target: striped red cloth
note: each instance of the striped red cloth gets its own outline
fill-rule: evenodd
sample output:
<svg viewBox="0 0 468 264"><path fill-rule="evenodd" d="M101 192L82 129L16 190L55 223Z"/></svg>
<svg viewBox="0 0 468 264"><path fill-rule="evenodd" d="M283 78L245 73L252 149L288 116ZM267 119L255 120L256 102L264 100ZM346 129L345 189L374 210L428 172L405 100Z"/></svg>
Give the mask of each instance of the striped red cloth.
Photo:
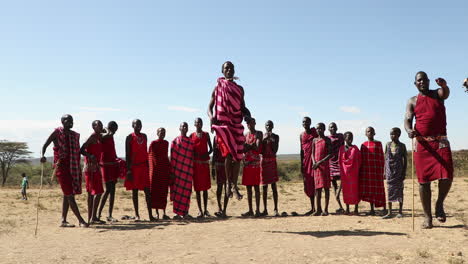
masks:
<svg viewBox="0 0 468 264"><path fill-rule="evenodd" d="M422 139L418 139L415 146L414 159L417 177L419 183L427 183L435 180L446 179L453 179L453 163L450 144L447 138L437 136L446 136L446 110L443 101L429 96L418 95L414 111L416 120L415 129L422 137L433 137L437 140L430 141Z"/></svg>
<svg viewBox="0 0 468 264"><path fill-rule="evenodd" d="M330 176L334 179L340 179L340 172L339 155L339 151L341 147L344 143L344 138L343 134L339 133L338 133L334 135L330 135L327 137L331 140L332 148L332 156L329 160L330 168Z"/></svg>
<svg viewBox="0 0 468 264"><path fill-rule="evenodd" d="M187 215L189 211L193 177L193 164L194 150L192 141L188 137L180 136L172 140L171 149L171 172L175 177L174 181L171 187L171 193L170 197L173 202L173 212L178 215L183 216Z"/></svg>
<svg viewBox="0 0 468 264"><path fill-rule="evenodd" d="M222 141L227 147L234 160L238 161L242 160L243 154L243 146L245 139L243 134L244 128L242 124L243 117L241 106L243 95L241 87L237 85L234 81L229 81L223 78L219 78L215 90L215 112L214 116L217 120L217 124L212 124L211 128L215 131L219 141Z"/></svg>
<svg viewBox="0 0 468 264"><path fill-rule="evenodd" d="M208 144L209 136L207 132L202 132L202 136L198 138L197 131L191 134L190 138L192 141L194 148L194 153L198 154L194 157L194 166L193 185L195 191L205 191L211 189L211 184L209 162L209 156L207 155L208 151Z"/></svg>
<svg viewBox="0 0 468 264"><path fill-rule="evenodd" d="M55 128L57 135L57 145L54 149L54 166L56 169L56 175L63 191L64 195L73 195L82 193L82 187L81 189L82 180L80 149L80 144L79 142L80 134L74 131L70 130L66 132L63 127Z"/></svg>
<svg viewBox="0 0 468 264"><path fill-rule="evenodd" d="M272 146L272 142L268 140L262 147L261 170L261 184L263 185L275 183L279 180L277 166L276 154L273 151Z"/></svg>
<svg viewBox="0 0 468 264"><path fill-rule="evenodd" d="M309 197L313 197L315 193L315 186L312 167L312 160L311 156L312 152L312 145L313 139L317 137L318 135L316 132L315 128L312 128L310 134L304 132L300 135L301 139L301 148L303 155L302 165L303 169L304 185L304 190L305 194Z"/></svg>
<svg viewBox="0 0 468 264"><path fill-rule="evenodd" d="M159 140L152 141L150 145L148 154L149 162L149 172L151 187L150 187L152 203L151 202L152 208L159 209L166 209L167 203L167 199L170 181L170 168L171 170L170 162L168 156L168 150L169 144L167 140Z"/></svg>
<svg viewBox="0 0 468 264"><path fill-rule="evenodd" d="M313 172L315 187L315 189L326 188L330 188L331 184L330 177L330 169L328 160L320 164ZM321 138L316 138L313 140L314 150L314 158L316 162L320 161L328 155L327 140L329 139Z"/></svg>
<svg viewBox="0 0 468 264"><path fill-rule="evenodd" d="M361 146L361 153L362 163L360 171L359 187L361 200L371 203L374 203L376 207L384 207L386 201L384 183L384 170L385 158L381 142L377 141L366 141Z"/></svg>
<svg viewBox="0 0 468 264"><path fill-rule="evenodd" d="M347 150L345 150L345 146L341 146L339 153L339 158L341 174L341 183L343 194L343 199L345 204L349 204L354 205L360 203L359 190L359 174L361 163L361 156L358 146L353 145Z"/></svg>

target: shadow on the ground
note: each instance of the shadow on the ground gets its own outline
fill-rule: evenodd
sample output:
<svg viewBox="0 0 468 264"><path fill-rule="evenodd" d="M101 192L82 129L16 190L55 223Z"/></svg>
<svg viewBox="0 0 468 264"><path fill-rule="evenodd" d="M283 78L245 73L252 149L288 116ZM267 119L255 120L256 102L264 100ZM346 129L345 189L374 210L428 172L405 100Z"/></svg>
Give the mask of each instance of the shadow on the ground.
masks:
<svg viewBox="0 0 468 264"><path fill-rule="evenodd" d="M451 229L458 229L456 228L467 229L468 227L466 225L462 224L457 224L459 225L445 226L434 226L434 228L438 228Z"/></svg>
<svg viewBox="0 0 468 264"><path fill-rule="evenodd" d="M323 231L311 231L299 232L277 231L268 231L272 233L285 234L292 234L312 236L319 238L322 238L336 236L374 236L381 235L402 236L407 235L406 233L394 232L371 231L369 230L361 230L357 229L359 230L345 230Z"/></svg>

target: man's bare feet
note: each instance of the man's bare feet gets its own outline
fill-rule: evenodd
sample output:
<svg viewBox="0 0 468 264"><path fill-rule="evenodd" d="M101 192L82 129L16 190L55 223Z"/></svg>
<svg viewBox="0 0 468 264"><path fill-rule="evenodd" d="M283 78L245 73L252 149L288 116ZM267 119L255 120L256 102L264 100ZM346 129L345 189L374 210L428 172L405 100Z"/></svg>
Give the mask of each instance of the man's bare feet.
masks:
<svg viewBox="0 0 468 264"><path fill-rule="evenodd" d="M260 210L256 210L254 217L256 217L257 218L261 216L260 212L258 211Z"/></svg>
<svg viewBox="0 0 468 264"><path fill-rule="evenodd" d="M274 210L274 215L275 217L279 217L280 215L278 211L279 210Z"/></svg>
<svg viewBox="0 0 468 264"><path fill-rule="evenodd" d="M381 218L383 219L388 219L393 218L393 215L390 213L388 213Z"/></svg>
<svg viewBox="0 0 468 264"><path fill-rule="evenodd" d="M109 222L113 223L118 222L118 220L112 217L108 217L105 219Z"/></svg>
<svg viewBox="0 0 468 264"><path fill-rule="evenodd" d="M210 213L206 210L205 209L204 216L207 217L211 217Z"/></svg>
<svg viewBox="0 0 468 264"><path fill-rule="evenodd" d="M344 214L345 212L346 211L342 208L340 208L336 210L336 214Z"/></svg>
<svg viewBox="0 0 468 264"><path fill-rule="evenodd" d="M329 215L328 211L324 211L321 215L322 216L328 216Z"/></svg>
<svg viewBox="0 0 468 264"><path fill-rule="evenodd" d="M323 212L322 210L317 210L314 214L313 212L313 216L321 216Z"/></svg>
<svg viewBox="0 0 468 264"><path fill-rule="evenodd" d="M242 217L250 217L254 216L254 215L253 211L248 211L246 212L241 214Z"/></svg>
<svg viewBox="0 0 468 264"><path fill-rule="evenodd" d="M243 196L241 195L237 186L233 186L232 191L236 197L237 200L242 200L243 198Z"/></svg>
<svg viewBox="0 0 468 264"><path fill-rule="evenodd" d="M170 220L170 217L165 214L164 214L162 218L164 220Z"/></svg>
<svg viewBox="0 0 468 264"><path fill-rule="evenodd" d="M94 224L92 225L99 224L106 224L106 222L96 218L92 220L90 224Z"/></svg>
<svg viewBox="0 0 468 264"><path fill-rule="evenodd" d="M316 210L312 209L311 210L305 213L304 216L308 216L312 215L315 211Z"/></svg>
<svg viewBox="0 0 468 264"><path fill-rule="evenodd" d="M421 227L423 229L431 229L433 226L432 222L432 218L425 218Z"/></svg>
<svg viewBox="0 0 468 264"><path fill-rule="evenodd" d="M445 223L446 221L446 215L445 213L442 205L438 206L436 204L435 215L437 220L441 223Z"/></svg>
<svg viewBox="0 0 468 264"><path fill-rule="evenodd" d="M158 219L152 216L149 218L150 223L151 222L157 222L158 220Z"/></svg>
<svg viewBox="0 0 468 264"><path fill-rule="evenodd" d="M65 221L61 223L60 227L69 228L75 227L75 225L69 223Z"/></svg>
<svg viewBox="0 0 468 264"><path fill-rule="evenodd" d="M402 213L398 213L396 216L396 218L403 218L403 214Z"/></svg>
<svg viewBox="0 0 468 264"><path fill-rule="evenodd" d="M372 211L368 211L370 212L366 214L369 216L375 216L376 214L374 210L370 210Z"/></svg>
<svg viewBox="0 0 468 264"><path fill-rule="evenodd" d="M80 222L79 225L79 227L84 228L88 228L89 226L89 224L85 222Z"/></svg>
<svg viewBox="0 0 468 264"><path fill-rule="evenodd" d="M269 211L265 210L261 213L260 212L260 216L268 216L268 212Z"/></svg>
<svg viewBox="0 0 468 264"><path fill-rule="evenodd" d="M199 212L197 216L198 219L200 219L204 217L204 216L203 212Z"/></svg>
<svg viewBox="0 0 468 264"><path fill-rule="evenodd" d="M221 211L217 211L219 212L215 212L214 215L219 218L220 217L222 216L223 212Z"/></svg>

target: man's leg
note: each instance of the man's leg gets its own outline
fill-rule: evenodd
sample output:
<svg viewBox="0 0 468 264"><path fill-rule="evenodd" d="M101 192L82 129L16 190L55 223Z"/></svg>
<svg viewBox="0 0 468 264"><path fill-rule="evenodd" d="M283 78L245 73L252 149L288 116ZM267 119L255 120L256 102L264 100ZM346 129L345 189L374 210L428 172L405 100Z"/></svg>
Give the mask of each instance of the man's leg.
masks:
<svg viewBox="0 0 468 264"><path fill-rule="evenodd" d="M100 221L97 216L97 212L99 205L102 194L96 194L98 195L94 195L93 200L93 209L92 220L101 222Z"/></svg>
<svg viewBox="0 0 468 264"><path fill-rule="evenodd" d="M419 185L419 189L420 197L424 213L425 220L424 221L422 227L424 229L429 229L433 227L432 222L431 201L431 188L430 183L424 183L426 184L421 184Z"/></svg>
<svg viewBox="0 0 468 264"><path fill-rule="evenodd" d="M387 214L382 217L384 219L388 219L392 217L392 203L390 202L388 202L388 210Z"/></svg>
<svg viewBox="0 0 468 264"><path fill-rule="evenodd" d="M204 192L203 190L203 194L204 210L204 216L209 217L210 215L207 209L208 197L208 192L206 189Z"/></svg>
<svg viewBox="0 0 468 264"><path fill-rule="evenodd" d="M117 220L113 218L112 213L113 215L114 200L115 202L116 181L113 181L109 182L109 190L110 188L109 195L110 195L109 202L109 211L108 220L113 221L117 221Z"/></svg>
<svg viewBox="0 0 468 264"><path fill-rule="evenodd" d="M73 213L74 213L78 220L80 224L80 226L87 227L90 225L86 222L85 221L80 214L77 204L75 200L74 195L69 195L65 197L68 199L68 203Z"/></svg>
<svg viewBox="0 0 468 264"><path fill-rule="evenodd" d="M318 216L322 214L323 213L321 205L321 200L322 188L320 188L315 190L316 196L316 209L317 209L315 213L312 215L317 216Z"/></svg>
<svg viewBox="0 0 468 264"><path fill-rule="evenodd" d="M271 186L273 196L274 206L274 215L276 216L280 216L279 212L278 211L278 196L277 187L276 183L272 183Z"/></svg>
<svg viewBox="0 0 468 264"><path fill-rule="evenodd" d="M106 185L106 189L104 194L101 200L101 201L98 212L97 217L99 219L101 218L102 212L103 209L106 203L107 199L109 195L110 190L109 189L109 182L106 182L105 185Z"/></svg>
<svg viewBox="0 0 468 264"><path fill-rule="evenodd" d="M264 185L262 186L263 192L263 197L262 195L263 201L263 203L264 209L261 215L263 216L267 216L268 214L267 203L267 199L268 185Z"/></svg>
<svg viewBox="0 0 468 264"><path fill-rule="evenodd" d="M255 217L259 217L260 215L260 187L259 185L255 185L254 187L255 195L255 205L256 203Z"/></svg>
<svg viewBox="0 0 468 264"><path fill-rule="evenodd" d="M218 212L222 212L222 206L221 202L223 187L224 184L217 184L217 188L216 195L218 207L219 208Z"/></svg>
<svg viewBox="0 0 468 264"><path fill-rule="evenodd" d="M133 189L132 192L132 199L134 207L135 217L136 220L140 220L139 212L138 197L138 189Z"/></svg>
<svg viewBox="0 0 468 264"><path fill-rule="evenodd" d="M329 214L328 209L329 204L330 192L329 188L324 188L325 196L325 205L324 212L322 214L323 216L327 216Z"/></svg>
<svg viewBox="0 0 468 264"><path fill-rule="evenodd" d="M67 223L67 218L69 207L69 201L67 197L65 196L63 196L62 213L62 224L65 223Z"/></svg>
<svg viewBox="0 0 468 264"><path fill-rule="evenodd" d="M374 203L370 203L370 207L371 207L369 214L371 216L375 216L375 214Z"/></svg>
<svg viewBox="0 0 468 264"><path fill-rule="evenodd" d="M252 186L246 186L247 190L247 194L248 210L247 212L242 214L242 216L246 217L249 216L253 216L252 199Z"/></svg>
<svg viewBox="0 0 468 264"><path fill-rule="evenodd" d="M336 210L337 213L342 213L343 211L343 207L340 198L341 193L342 189L342 188L341 184L339 184L337 179L333 179L332 182L333 187L336 200L339 206L339 209Z"/></svg>
<svg viewBox="0 0 468 264"><path fill-rule="evenodd" d="M145 198L148 212L149 220L152 221L157 221L157 219L153 217L152 211L152 207L151 194L149 187L145 187L147 188L144 188Z"/></svg>
<svg viewBox="0 0 468 264"><path fill-rule="evenodd" d="M438 198L436 202L435 213L436 218L439 222L444 223L446 220L446 215L444 209L444 201L447 196L452 184L452 180L439 180L438 185L438 190L439 188L438 194Z"/></svg>
<svg viewBox="0 0 468 264"><path fill-rule="evenodd" d="M233 159L232 172L232 178L234 186L233 187L235 193L238 200L240 200L244 197L240 194L237 184L240 168L240 161L234 161Z"/></svg>
<svg viewBox="0 0 468 264"><path fill-rule="evenodd" d="M91 223L92 218L93 206L93 198L94 198L92 194L89 191L88 194L87 199L88 211L87 209L88 213L88 223Z"/></svg>
<svg viewBox="0 0 468 264"><path fill-rule="evenodd" d="M201 198L200 191L196 191L196 199L199 211L197 218L201 218L203 217L203 213L201 203Z"/></svg>

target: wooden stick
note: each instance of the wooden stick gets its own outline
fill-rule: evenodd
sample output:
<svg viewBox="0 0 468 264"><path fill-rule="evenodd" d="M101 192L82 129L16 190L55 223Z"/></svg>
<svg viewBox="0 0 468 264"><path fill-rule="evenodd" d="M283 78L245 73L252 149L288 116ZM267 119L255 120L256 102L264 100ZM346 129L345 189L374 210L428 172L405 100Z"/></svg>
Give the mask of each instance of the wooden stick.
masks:
<svg viewBox="0 0 468 264"><path fill-rule="evenodd" d="M36 223L34 236L37 237L38 226L39 220L39 206L40 196L42 188L43 183L44 165L45 164L41 162L41 171L40 184L40 188L38 192L37 201L37 206Z"/></svg>
<svg viewBox="0 0 468 264"><path fill-rule="evenodd" d="M415 196L414 177L414 140L413 138L411 143L412 147L412 164L411 168L412 176L412 229L413 233L415 229L415 219L414 215L415 201L414 194Z"/></svg>

